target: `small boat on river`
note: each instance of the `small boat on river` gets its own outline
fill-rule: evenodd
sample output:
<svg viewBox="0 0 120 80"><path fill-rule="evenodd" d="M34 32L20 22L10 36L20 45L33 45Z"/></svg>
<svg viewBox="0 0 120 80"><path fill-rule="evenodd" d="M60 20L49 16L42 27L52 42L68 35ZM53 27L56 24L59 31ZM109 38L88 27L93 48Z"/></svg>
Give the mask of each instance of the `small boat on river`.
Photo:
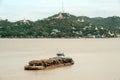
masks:
<svg viewBox="0 0 120 80"><path fill-rule="evenodd" d="M57 57L55 57L47 59L37 60L33 60L28 62L28 65L24 66L24 69L27 70L43 70L55 68L60 67L69 66L74 64L74 62L72 58L64 57L66 56L62 53L57 53L57 55L56 53Z"/></svg>

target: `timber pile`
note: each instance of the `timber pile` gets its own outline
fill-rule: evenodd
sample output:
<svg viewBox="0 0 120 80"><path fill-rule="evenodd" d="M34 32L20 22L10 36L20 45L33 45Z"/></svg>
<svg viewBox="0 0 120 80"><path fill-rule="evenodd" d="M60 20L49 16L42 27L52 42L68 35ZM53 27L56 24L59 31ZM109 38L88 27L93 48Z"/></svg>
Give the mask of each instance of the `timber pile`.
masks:
<svg viewBox="0 0 120 80"><path fill-rule="evenodd" d="M26 70L43 70L53 68L65 66L73 65L74 64L74 60L73 62L72 58L64 58L55 57L51 58L42 60L33 60L29 62L29 65L27 65L23 68Z"/></svg>

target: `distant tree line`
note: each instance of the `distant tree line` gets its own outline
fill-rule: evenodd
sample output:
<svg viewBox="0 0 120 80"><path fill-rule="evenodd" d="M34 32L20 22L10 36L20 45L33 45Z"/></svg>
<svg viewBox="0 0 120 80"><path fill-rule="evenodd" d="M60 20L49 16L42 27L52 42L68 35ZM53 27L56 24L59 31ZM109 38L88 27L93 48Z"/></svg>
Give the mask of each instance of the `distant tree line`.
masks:
<svg viewBox="0 0 120 80"><path fill-rule="evenodd" d="M84 16L79 16L77 17L68 13L62 13L62 18L58 18L59 14L54 15L50 17L46 18L42 20L32 21L24 19L19 21L13 22L8 21L7 19L5 20L0 20L0 37L3 38L86 38L101 38L118 37L116 36L120 34L120 17L114 16L113 17L101 18L102 17L91 18Z"/></svg>

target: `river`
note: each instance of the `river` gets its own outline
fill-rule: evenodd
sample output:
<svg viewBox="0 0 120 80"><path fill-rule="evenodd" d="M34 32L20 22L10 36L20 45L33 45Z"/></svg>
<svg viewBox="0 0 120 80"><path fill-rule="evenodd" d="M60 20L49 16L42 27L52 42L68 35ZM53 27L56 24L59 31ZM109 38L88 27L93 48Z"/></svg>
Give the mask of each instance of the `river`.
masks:
<svg viewBox="0 0 120 80"><path fill-rule="evenodd" d="M0 80L120 80L120 38L114 38L112 39L0 39ZM56 53L59 51L64 52L67 57L72 57L75 62L75 64L71 66L64 67L53 69L48 70L28 71L24 70L24 65L26 65L30 60L45 59L56 56Z"/></svg>

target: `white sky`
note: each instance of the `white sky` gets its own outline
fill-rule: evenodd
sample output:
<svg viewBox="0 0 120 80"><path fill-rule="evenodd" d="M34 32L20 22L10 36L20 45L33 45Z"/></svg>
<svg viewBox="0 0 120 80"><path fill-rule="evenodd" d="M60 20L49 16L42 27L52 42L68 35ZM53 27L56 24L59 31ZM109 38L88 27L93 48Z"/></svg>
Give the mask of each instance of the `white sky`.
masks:
<svg viewBox="0 0 120 80"><path fill-rule="evenodd" d="M24 18L29 19L34 21L34 20L46 18L46 17L51 16L55 14L56 14L62 10L61 7L62 9L62 0L0 0L0 17L3 19L7 19L11 21L13 21L20 20ZM78 16L82 16L95 17L101 17L116 16L120 16L120 0L63 0L64 2L64 8L65 12Z"/></svg>

